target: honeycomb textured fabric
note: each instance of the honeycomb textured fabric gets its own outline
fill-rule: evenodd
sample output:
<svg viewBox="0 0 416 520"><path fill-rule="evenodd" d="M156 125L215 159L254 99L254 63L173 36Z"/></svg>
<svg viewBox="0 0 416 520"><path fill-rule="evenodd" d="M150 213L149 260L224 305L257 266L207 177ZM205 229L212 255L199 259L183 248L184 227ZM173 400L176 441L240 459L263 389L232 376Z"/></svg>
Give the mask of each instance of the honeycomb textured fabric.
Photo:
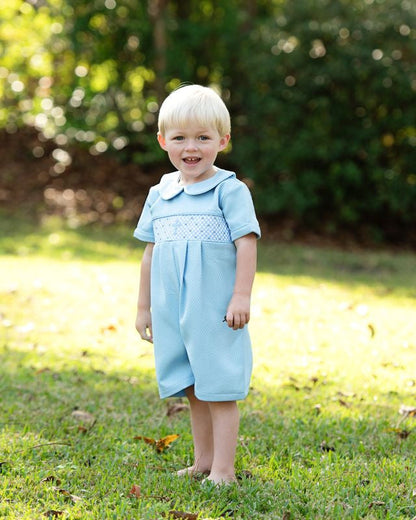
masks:
<svg viewBox="0 0 416 520"><path fill-rule="evenodd" d="M230 242L231 238L229 230L224 217L209 215L191 215L178 215L160 218L153 221L155 239L156 243L161 241L182 240L198 240L222 242Z"/></svg>
<svg viewBox="0 0 416 520"><path fill-rule="evenodd" d="M226 401L244 399L248 392L252 367L251 343L247 326L242 329L232 330L223 320L234 288L236 260L236 249L233 241L249 233L254 233L260 238L260 230L249 191L245 184L238 180L233 172L218 170L215 176L199 183L183 186L178 183L179 173L175 172L164 176L158 185L151 188L134 234L140 240L155 243L152 260L151 281L152 320L156 370L160 397L184 396L184 389L194 384L196 396L201 400L210 401Z"/></svg>

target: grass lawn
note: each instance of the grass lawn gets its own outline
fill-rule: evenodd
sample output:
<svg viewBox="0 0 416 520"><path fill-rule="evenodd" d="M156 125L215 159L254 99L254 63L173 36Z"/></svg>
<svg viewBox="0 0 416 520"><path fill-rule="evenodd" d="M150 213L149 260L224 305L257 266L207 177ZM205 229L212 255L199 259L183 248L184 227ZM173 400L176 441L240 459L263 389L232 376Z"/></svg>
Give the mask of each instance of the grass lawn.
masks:
<svg viewBox="0 0 416 520"><path fill-rule="evenodd" d="M349 252L295 245L260 243L259 266L253 297L251 329L255 362L251 391L246 401L240 403L241 424L237 463L239 485L215 489L202 486L199 480L179 479L173 473L191 462L192 443L187 406L175 407L177 400L158 400L151 345L141 341L133 328L141 248L131 237L131 228L68 230L51 220L37 229L27 223L1 217L0 234L0 518L17 519L209 519L416 519L416 401L416 254L368 251ZM172 434L180 436L159 454L155 446L134 437L144 436L157 440Z"/></svg>

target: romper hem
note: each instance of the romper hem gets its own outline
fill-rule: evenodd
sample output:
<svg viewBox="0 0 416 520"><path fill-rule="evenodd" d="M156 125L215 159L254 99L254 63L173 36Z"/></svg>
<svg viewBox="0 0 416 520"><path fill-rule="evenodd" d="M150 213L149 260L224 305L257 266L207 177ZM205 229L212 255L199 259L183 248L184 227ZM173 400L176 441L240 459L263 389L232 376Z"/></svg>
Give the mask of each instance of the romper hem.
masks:
<svg viewBox="0 0 416 520"><path fill-rule="evenodd" d="M195 395L200 401L213 402L219 402L234 401L243 400L247 397L248 393L225 394L206 394L202 395L195 391Z"/></svg>
<svg viewBox="0 0 416 520"><path fill-rule="evenodd" d="M184 397L186 396L185 391L185 389L195 384L195 380L193 379L189 379L189 384L186 382L179 385L175 385L174 387L169 388L165 388L159 392L161 400L162 399L163 399L175 397Z"/></svg>

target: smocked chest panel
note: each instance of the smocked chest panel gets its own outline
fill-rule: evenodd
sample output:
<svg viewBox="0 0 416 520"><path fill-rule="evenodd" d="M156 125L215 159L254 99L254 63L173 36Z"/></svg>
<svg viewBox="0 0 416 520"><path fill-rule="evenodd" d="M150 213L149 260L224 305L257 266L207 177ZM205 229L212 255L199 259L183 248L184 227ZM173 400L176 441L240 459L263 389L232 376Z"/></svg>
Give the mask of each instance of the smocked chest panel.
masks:
<svg viewBox="0 0 416 520"><path fill-rule="evenodd" d="M184 215L178 215L156 218L153 222L153 229L156 242L180 240L194 240L218 242L232 242L231 238L230 231L224 217L220 216L203 214L186 214Z"/></svg>

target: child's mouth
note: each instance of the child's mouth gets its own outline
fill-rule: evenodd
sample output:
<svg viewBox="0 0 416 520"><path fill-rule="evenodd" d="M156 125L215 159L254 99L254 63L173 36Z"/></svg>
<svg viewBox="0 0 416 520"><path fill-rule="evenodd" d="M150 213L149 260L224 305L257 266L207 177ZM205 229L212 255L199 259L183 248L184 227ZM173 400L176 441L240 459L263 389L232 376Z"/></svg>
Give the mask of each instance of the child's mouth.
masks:
<svg viewBox="0 0 416 520"><path fill-rule="evenodd" d="M183 161L188 164L195 164L199 162L200 160L200 158L194 157L186 157L188 158L184 158Z"/></svg>

